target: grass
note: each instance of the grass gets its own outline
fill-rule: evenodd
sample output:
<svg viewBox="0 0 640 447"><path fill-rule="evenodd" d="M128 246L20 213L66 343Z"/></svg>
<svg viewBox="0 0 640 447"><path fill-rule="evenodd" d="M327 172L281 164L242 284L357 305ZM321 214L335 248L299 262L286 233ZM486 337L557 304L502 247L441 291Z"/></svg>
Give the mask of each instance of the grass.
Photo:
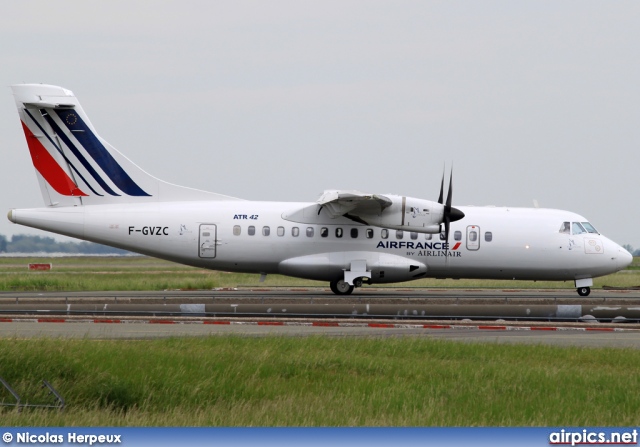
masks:
<svg viewBox="0 0 640 447"><path fill-rule="evenodd" d="M0 418L5 426L342 426L634 426L640 422L640 351L627 349L590 349L488 344L465 344L419 338L365 339L218 336L214 337L134 341L57 340L3 340L0 344L0 374L18 391L34 401L47 397L29 393L44 378L53 384L68 402L65 411L0 409Z"/></svg>
<svg viewBox="0 0 640 447"><path fill-rule="evenodd" d="M287 277L279 275L268 275L264 283L259 283L259 275L228 273L195 268L147 257L71 257L67 258L0 258L0 291L136 291L159 290L204 290L222 287L250 286L255 287L265 286L274 287L328 287L328 283ZM410 282L375 286L378 287L469 288L497 288L574 289L573 282L489 280L456 280L422 279ZM593 280L595 289L605 286L626 287L640 286L640 259L635 257L633 264L627 270ZM27 270L27 263L51 263L54 269L46 272Z"/></svg>
<svg viewBox="0 0 640 447"><path fill-rule="evenodd" d="M612 426L636 426L640 421L640 351L627 349L595 349L489 344L466 344L421 338L349 339L314 337L309 338L218 336L153 340L132 340L0 339L0 373L24 399L32 403L53 402L39 384L46 378L66 399L66 411L0 408L0 418L4 426ZM242 285L259 286L327 286L323 283L270 275L264 284L258 283L259 275L232 274L202 270L144 257L128 258L80 258L30 259L0 258L0 291L209 289ZM574 288L572 283L545 282L422 280L392 287L421 287ZM630 269L596 280L596 287L606 285L629 286L640 285L640 267L637 257ZM26 272L28 262L53 262L55 268L49 272ZM11 396L0 387L0 401L11 402Z"/></svg>

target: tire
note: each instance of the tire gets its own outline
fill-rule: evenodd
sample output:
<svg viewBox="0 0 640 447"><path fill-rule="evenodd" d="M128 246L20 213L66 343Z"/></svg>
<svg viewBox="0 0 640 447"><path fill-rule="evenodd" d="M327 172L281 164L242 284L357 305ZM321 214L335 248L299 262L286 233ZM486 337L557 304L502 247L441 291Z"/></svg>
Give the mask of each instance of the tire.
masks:
<svg viewBox="0 0 640 447"><path fill-rule="evenodd" d="M330 282L330 287L333 293L337 295L348 295L353 292L354 286L350 285L343 280L335 280Z"/></svg>
<svg viewBox="0 0 640 447"><path fill-rule="evenodd" d="M590 287L579 287L581 288L577 288L577 293L581 296L588 296L590 293Z"/></svg>

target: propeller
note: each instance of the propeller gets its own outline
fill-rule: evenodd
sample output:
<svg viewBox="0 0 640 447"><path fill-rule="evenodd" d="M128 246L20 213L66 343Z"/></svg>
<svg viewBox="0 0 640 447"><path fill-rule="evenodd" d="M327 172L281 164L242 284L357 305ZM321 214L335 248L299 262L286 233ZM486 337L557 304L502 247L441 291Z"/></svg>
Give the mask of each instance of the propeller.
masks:
<svg viewBox="0 0 640 447"><path fill-rule="evenodd" d="M438 203L444 204L443 220L445 232L445 240L447 244L447 251L448 251L448 247L450 228L450 224L461 219L465 216L463 212L458 209L451 206L452 200L452 171L451 169L448 191L446 201L446 203L443 203L444 177L445 175L444 170L441 183L441 187L439 196ZM447 261L448 259L448 253L447 254Z"/></svg>

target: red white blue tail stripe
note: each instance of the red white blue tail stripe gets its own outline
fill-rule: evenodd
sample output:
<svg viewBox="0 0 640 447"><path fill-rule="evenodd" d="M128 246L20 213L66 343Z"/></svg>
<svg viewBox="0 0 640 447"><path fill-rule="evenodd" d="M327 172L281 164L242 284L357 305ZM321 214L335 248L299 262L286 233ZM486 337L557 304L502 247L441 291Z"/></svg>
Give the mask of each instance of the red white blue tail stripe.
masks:
<svg viewBox="0 0 640 447"><path fill-rule="evenodd" d="M233 197L190 188L165 182L147 173L99 136L75 95L69 90L58 86L42 84L20 84L11 86L43 198L47 206L55 207L134 203L208 200L240 200Z"/></svg>
<svg viewBox="0 0 640 447"><path fill-rule="evenodd" d="M70 91L53 86L39 85L13 86L23 126L34 167L48 186L49 195L54 192L65 197L152 197L127 171L120 162L124 162L137 173L142 172L119 154L114 157L115 150L97 136L80 105ZM149 178L146 173L140 178Z"/></svg>

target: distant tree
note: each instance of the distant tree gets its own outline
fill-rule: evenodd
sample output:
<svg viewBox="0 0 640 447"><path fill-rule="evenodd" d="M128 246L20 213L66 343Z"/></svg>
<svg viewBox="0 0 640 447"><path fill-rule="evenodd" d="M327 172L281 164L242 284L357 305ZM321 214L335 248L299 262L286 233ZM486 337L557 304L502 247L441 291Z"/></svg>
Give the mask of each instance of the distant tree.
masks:
<svg viewBox="0 0 640 447"><path fill-rule="evenodd" d="M7 240L5 236L4 235L0 235L0 253L2 252L6 252L7 250Z"/></svg>
<svg viewBox="0 0 640 447"><path fill-rule="evenodd" d="M633 252L633 256L635 256L640 257L640 249L638 249Z"/></svg>
<svg viewBox="0 0 640 447"><path fill-rule="evenodd" d="M54 239L50 237L46 237L26 235L13 235L9 243L4 236L0 236L0 252L5 251L11 253L33 253L37 252L50 253L89 254L111 254L120 255L131 254L128 251L86 241L78 242L58 242ZM5 244L5 250L2 249L2 238L4 238Z"/></svg>
<svg viewBox="0 0 640 447"><path fill-rule="evenodd" d="M628 251L628 252L632 254L634 253L634 249L631 245L627 244L624 244L622 247Z"/></svg>

